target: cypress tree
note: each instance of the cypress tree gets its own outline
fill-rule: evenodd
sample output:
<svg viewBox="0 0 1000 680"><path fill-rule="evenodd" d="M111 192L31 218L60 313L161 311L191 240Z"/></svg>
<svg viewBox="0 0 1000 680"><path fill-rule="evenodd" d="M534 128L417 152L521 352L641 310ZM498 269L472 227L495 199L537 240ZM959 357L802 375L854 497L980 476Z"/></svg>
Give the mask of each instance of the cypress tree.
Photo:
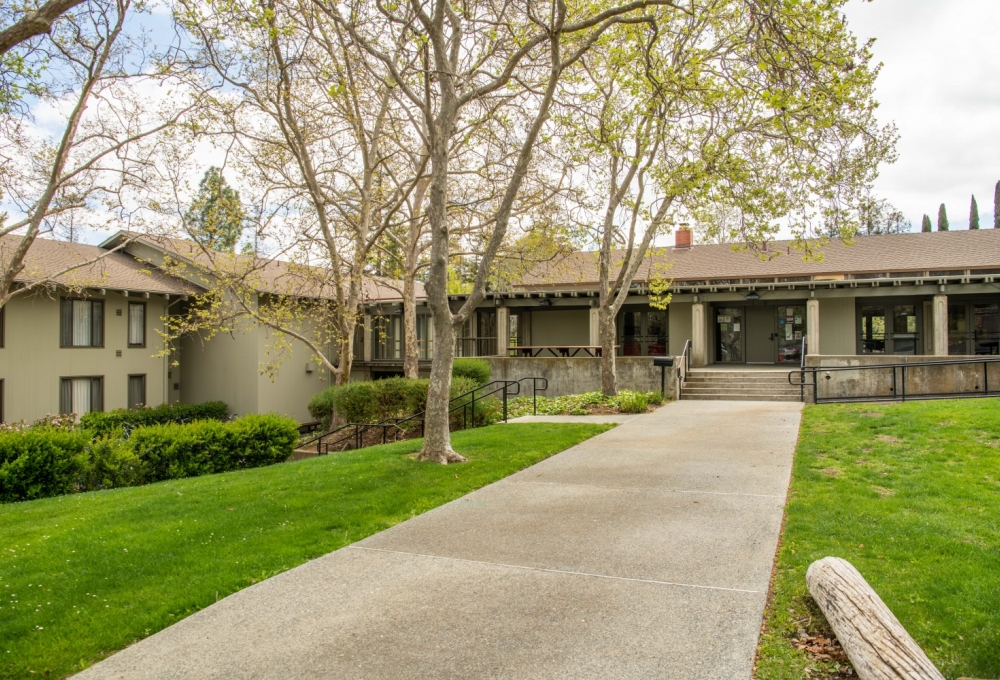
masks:
<svg viewBox="0 0 1000 680"><path fill-rule="evenodd" d="M937 231L949 231L949 224L945 204L942 203L939 208L938 214L937 227Z"/></svg>
<svg viewBox="0 0 1000 680"><path fill-rule="evenodd" d="M921 232L932 232L932 223L930 217L924 213L922 221L922 227Z"/></svg>
<svg viewBox="0 0 1000 680"><path fill-rule="evenodd" d="M998 181L995 187L994 200L994 228L1000 228L1000 181Z"/></svg>
<svg viewBox="0 0 1000 680"><path fill-rule="evenodd" d="M972 230L978 230L980 227L980 221L978 207L974 194L972 195L970 208L969 229Z"/></svg>

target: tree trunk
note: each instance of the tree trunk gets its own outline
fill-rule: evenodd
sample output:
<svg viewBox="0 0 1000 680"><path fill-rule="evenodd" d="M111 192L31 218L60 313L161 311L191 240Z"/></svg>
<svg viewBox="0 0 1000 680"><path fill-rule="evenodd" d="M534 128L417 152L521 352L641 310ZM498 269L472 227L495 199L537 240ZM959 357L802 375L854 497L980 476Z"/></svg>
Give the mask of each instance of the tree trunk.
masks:
<svg viewBox="0 0 1000 680"><path fill-rule="evenodd" d="M451 375L455 350L455 337L454 328L449 319L440 323L436 313L434 353L429 384L424 423L424 446L417 460L438 462L442 464L467 461L464 457L454 451L451 446L450 435L450 416L449 412Z"/></svg>
<svg viewBox="0 0 1000 680"><path fill-rule="evenodd" d="M945 680L943 676L858 571L847 561L839 558L827 557L812 564L807 571L806 580L810 592L829 622L861 680Z"/></svg>
<svg viewBox="0 0 1000 680"><path fill-rule="evenodd" d="M407 270L404 276L403 305L404 317L403 321L404 331L404 358L403 369L405 377L415 379L419 377L419 349L416 325L417 321L415 283L413 274Z"/></svg>
<svg viewBox="0 0 1000 680"><path fill-rule="evenodd" d="M616 330L614 315L606 306L602 305L598 308L599 330L601 345L601 385L603 394L614 397L617 393L616 356L615 348Z"/></svg>

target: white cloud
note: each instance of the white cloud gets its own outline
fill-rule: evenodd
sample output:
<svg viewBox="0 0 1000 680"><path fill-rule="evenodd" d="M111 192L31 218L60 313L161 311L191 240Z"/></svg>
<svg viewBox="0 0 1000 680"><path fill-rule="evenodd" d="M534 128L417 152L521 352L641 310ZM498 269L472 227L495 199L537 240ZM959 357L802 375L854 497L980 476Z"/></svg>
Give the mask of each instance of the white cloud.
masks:
<svg viewBox="0 0 1000 680"><path fill-rule="evenodd" d="M877 38L873 50L876 59L884 64L877 86L881 121L895 121L901 135L898 163L884 168L876 184L877 191L905 213L918 229L922 215L929 214L935 224L939 203L946 203L952 228L967 227L971 193L976 195L983 228L992 224L994 184L1000 179L1000 41L996 41L996 26L1000 25L1000 2L989 0L852 0L847 7L848 26L860 39Z"/></svg>

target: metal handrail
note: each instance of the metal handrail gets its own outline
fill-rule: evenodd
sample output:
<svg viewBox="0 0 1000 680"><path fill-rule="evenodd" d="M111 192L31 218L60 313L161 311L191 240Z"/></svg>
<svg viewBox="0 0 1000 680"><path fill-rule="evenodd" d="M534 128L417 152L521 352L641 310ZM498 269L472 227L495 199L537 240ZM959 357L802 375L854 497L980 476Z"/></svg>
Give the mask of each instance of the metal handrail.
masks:
<svg viewBox="0 0 1000 680"><path fill-rule="evenodd" d="M537 392L539 391L538 382L541 381L545 384L541 389L541 391L546 391L548 387L548 380L544 377L527 377L517 380L518 384L523 381L529 380L533 381L532 387L533 391L532 400L533 398L533 415L537 415Z"/></svg>
<svg viewBox="0 0 1000 680"><path fill-rule="evenodd" d="M800 350L800 372L804 371L806 364L807 336L803 335ZM803 374L800 386L800 401L805 402L805 391L804 376Z"/></svg>
<svg viewBox="0 0 1000 680"><path fill-rule="evenodd" d="M690 372L690 355L691 341L690 339L685 342L678 367L678 401L682 397L683 383L686 379L687 374Z"/></svg>
<svg viewBox="0 0 1000 680"><path fill-rule="evenodd" d="M403 424L410 422L420 422L423 428L425 410L405 417L394 417L375 423L348 423L300 444L300 448L315 443L319 455L329 454L330 450L338 445L354 439L355 449L360 448L365 434L371 430L378 428L382 430L382 443L387 443L389 429L404 431ZM471 422L475 425L475 402L502 391L503 421L507 422L508 410L507 399L520 393L520 382L505 380L501 381L493 381L451 398L448 403L461 402L449 409L449 415L463 408L463 426L468 427L470 416L465 415L467 407L471 411ZM331 441L323 441L347 430L353 431ZM495 385L492 389L479 395L475 393ZM471 396L471 400L459 401Z"/></svg>
<svg viewBox="0 0 1000 680"><path fill-rule="evenodd" d="M859 402L868 401L898 401L951 398L976 398L994 396L1000 396L1000 389L989 390L989 364L1000 364L1000 357L993 358L940 360L900 363L848 366L804 366L798 371L789 371L788 380L789 384L807 386L807 375L812 375L813 403ZM983 364L982 390L973 392L942 392L906 393L906 372L915 368L922 368L930 366L958 366ZM820 372L827 374L848 371L872 371L874 370L892 370L892 382L889 395L879 395L848 397L819 397L818 376ZM797 372L800 377L800 382L796 383L791 380Z"/></svg>

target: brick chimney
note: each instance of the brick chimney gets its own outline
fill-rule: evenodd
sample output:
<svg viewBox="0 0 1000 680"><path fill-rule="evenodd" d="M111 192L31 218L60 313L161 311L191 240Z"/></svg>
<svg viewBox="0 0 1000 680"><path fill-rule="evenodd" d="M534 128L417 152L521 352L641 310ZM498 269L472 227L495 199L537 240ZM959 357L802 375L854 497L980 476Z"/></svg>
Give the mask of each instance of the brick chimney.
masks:
<svg viewBox="0 0 1000 680"><path fill-rule="evenodd" d="M686 226L680 226L675 233L675 249L689 249L692 245L692 231Z"/></svg>

